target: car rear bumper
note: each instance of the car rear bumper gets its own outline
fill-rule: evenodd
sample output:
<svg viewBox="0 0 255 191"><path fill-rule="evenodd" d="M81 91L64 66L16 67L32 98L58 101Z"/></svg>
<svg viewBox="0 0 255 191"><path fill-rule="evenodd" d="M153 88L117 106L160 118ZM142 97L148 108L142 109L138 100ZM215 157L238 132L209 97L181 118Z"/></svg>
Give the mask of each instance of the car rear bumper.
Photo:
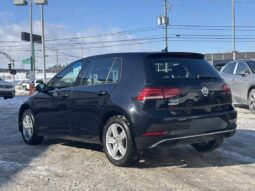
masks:
<svg viewBox="0 0 255 191"><path fill-rule="evenodd" d="M230 112L220 112L216 114L209 114L198 116L183 118L179 118L165 119L161 121L154 121L148 126L144 132L135 138L136 144L139 149L143 149L152 148L163 145L174 145L182 143L197 143L214 139L220 137L226 138L234 135L237 125L236 126L237 112L234 110ZM164 132L164 134L158 135L153 135L154 132Z"/></svg>

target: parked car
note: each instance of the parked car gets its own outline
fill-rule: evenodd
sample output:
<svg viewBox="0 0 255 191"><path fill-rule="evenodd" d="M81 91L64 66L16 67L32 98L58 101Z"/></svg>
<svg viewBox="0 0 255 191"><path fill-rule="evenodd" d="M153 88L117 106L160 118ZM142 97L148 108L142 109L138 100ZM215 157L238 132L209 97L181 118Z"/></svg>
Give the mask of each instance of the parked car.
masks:
<svg viewBox="0 0 255 191"><path fill-rule="evenodd" d="M21 80L18 84L19 87L23 90L27 90L27 84L29 84L29 80ZM28 87L29 87L29 86L28 85Z"/></svg>
<svg viewBox="0 0 255 191"><path fill-rule="evenodd" d="M3 97L5 99L10 99L14 97L15 95L15 89L13 84L9 82L5 81L0 78L0 97Z"/></svg>
<svg viewBox="0 0 255 191"><path fill-rule="evenodd" d="M183 143L190 144L197 150L202 152L211 151L220 146L224 139L235 134L237 113L232 104L231 91L217 71L204 59L204 55L193 53L117 53L113 54L94 56L79 60L69 65L46 84L41 84L36 87L37 92L22 105L19 112L19 129L25 142L31 145L40 144L45 136L52 136L60 138L82 141L90 143L102 144L107 158L116 166L127 166L137 161L142 150L165 145L169 146Z"/></svg>
<svg viewBox="0 0 255 191"><path fill-rule="evenodd" d="M255 60L237 60L227 64L226 66L222 68L221 72L220 72L222 76L229 85L231 89L232 93L233 101L235 104L248 105L251 112L255 113Z"/></svg>
<svg viewBox="0 0 255 191"><path fill-rule="evenodd" d="M30 87L30 81L28 80L24 80L22 84L23 85L21 85L23 90L27 90L28 91ZM35 86L37 86L39 84L43 83L43 80L41 79L39 79L35 81Z"/></svg>

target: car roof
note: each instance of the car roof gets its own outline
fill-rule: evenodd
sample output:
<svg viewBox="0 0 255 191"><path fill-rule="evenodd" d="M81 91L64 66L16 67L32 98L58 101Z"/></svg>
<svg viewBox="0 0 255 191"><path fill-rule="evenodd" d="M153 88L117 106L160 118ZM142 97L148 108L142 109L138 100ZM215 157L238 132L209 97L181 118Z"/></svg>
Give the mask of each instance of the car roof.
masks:
<svg viewBox="0 0 255 191"><path fill-rule="evenodd" d="M136 56L140 56L144 57L151 56L165 56L175 58L186 58L201 59L205 59L205 55L199 53L187 52L124 52L122 53L114 53L104 54L92 56L85 58L86 59L96 58L105 57L119 57Z"/></svg>
<svg viewBox="0 0 255 191"><path fill-rule="evenodd" d="M255 61L255 58L250 58L246 59L238 59L234 61L246 61L244 62L251 61ZM231 62L233 62L232 60Z"/></svg>

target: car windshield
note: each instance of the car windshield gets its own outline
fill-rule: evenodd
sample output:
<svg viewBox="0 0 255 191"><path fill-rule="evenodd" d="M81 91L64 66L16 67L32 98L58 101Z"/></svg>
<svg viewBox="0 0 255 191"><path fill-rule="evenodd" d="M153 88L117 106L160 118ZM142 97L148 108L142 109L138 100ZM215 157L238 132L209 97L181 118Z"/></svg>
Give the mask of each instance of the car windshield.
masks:
<svg viewBox="0 0 255 191"><path fill-rule="evenodd" d="M255 73L255 61L249 61L247 62L249 66L252 71L252 73Z"/></svg>
<svg viewBox="0 0 255 191"><path fill-rule="evenodd" d="M189 79L194 78L201 79L220 78L219 74L218 73L206 60L200 59L173 59L169 58L163 59L158 58L160 59L153 59L152 62L151 68L152 68L155 75L158 80L171 79Z"/></svg>

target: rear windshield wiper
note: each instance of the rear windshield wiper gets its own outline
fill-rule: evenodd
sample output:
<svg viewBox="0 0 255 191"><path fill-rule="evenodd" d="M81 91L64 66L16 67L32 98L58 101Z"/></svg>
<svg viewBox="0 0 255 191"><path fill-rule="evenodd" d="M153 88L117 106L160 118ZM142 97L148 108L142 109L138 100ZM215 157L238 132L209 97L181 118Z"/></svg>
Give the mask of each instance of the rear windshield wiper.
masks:
<svg viewBox="0 0 255 191"><path fill-rule="evenodd" d="M196 78L199 79L218 79L218 77L212 76L201 75L197 75Z"/></svg>

